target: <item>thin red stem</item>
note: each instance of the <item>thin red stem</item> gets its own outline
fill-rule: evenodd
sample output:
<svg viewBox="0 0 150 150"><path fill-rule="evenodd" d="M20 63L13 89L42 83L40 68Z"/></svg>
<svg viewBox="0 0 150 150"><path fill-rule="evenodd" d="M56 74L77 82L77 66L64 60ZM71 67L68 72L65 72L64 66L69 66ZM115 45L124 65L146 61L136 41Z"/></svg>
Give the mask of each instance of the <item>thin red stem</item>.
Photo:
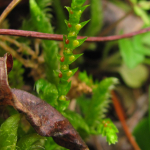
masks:
<svg viewBox="0 0 150 150"><path fill-rule="evenodd" d="M114 91L111 91L112 98L115 109L115 110L122 125L125 133L128 139L134 148L136 150L141 150L137 143L136 142L129 129L126 123L125 118L125 117L122 107L116 94Z"/></svg>
<svg viewBox="0 0 150 150"><path fill-rule="evenodd" d="M30 31L19 30L7 29L0 29L0 35L5 35L20 36L24 37L37 38L42 39L53 40L62 41L63 39L63 35L55 34L50 34L38 32ZM149 28L145 28L138 31L133 32L126 34L122 35L118 35L103 37L88 37L86 41L87 42L100 42L107 41L118 40L124 38L129 38L134 36L140 34L148 32L150 32L150 26ZM85 38L85 36L78 36L78 39Z"/></svg>

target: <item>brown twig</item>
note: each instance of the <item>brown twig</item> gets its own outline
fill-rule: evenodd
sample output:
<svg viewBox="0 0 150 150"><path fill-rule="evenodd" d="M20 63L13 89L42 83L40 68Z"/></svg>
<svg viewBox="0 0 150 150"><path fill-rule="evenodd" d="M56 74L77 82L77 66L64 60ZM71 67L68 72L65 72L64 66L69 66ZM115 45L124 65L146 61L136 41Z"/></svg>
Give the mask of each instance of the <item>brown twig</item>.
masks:
<svg viewBox="0 0 150 150"><path fill-rule="evenodd" d="M119 102L118 98L115 92L113 91L110 93L112 94L112 98L115 109L119 119L123 127L125 133L128 139L134 148L136 150L140 150L140 149L134 138L129 130L129 129L126 123L124 113L120 103Z"/></svg>
<svg viewBox="0 0 150 150"><path fill-rule="evenodd" d="M20 2L22 1L20 0L13 0L7 7L3 12L0 17L0 25L2 22L7 16L16 5Z"/></svg>
<svg viewBox="0 0 150 150"><path fill-rule="evenodd" d="M21 49L27 51L28 53L29 54L35 57L36 57L36 53L29 47L22 43L20 43L14 39L7 36L0 36L0 39L4 41L7 41L15 45Z"/></svg>
<svg viewBox="0 0 150 150"><path fill-rule="evenodd" d="M62 41L63 39L63 35L57 34L50 34L38 32L30 31L19 30L7 29L0 29L0 35L7 35L18 36L25 37L36 38L49 40L53 40ZM129 38L139 34L144 34L142 33L150 32L150 27L142 29L138 31L137 31L122 35L118 35L103 37L88 37L86 41L87 42L102 42L107 41L118 40L124 38ZM85 36L78 36L77 38L79 39L87 37Z"/></svg>
<svg viewBox="0 0 150 150"><path fill-rule="evenodd" d="M0 41L0 47L1 47L6 51L12 54L12 56L16 58L26 67L32 67L30 68L34 67L34 64L27 60L24 60L19 54L6 44L5 43Z"/></svg>

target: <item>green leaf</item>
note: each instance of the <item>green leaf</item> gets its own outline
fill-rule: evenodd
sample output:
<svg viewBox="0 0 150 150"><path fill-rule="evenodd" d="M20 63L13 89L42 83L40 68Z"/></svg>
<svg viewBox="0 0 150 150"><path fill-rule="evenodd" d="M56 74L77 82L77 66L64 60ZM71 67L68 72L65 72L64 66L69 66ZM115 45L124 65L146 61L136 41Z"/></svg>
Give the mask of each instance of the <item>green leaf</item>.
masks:
<svg viewBox="0 0 150 150"><path fill-rule="evenodd" d="M150 2L146 1L139 1L138 4L141 8L145 10L149 10L150 8Z"/></svg>
<svg viewBox="0 0 150 150"><path fill-rule="evenodd" d="M24 136L18 141L17 146L17 150L32 150L36 148L37 149L43 149L44 150L45 149L41 143L37 141L44 140L46 140L46 138L39 135L35 133L34 133L32 134L31 134Z"/></svg>
<svg viewBox="0 0 150 150"><path fill-rule="evenodd" d="M66 101L59 100L59 106L57 107L60 112L62 112L67 109L70 103L70 100L64 100Z"/></svg>
<svg viewBox="0 0 150 150"><path fill-rule="evenodd" d="M133 69L128 68L124 63L119 69L119 71L122 77L127 85L133 88L137 88L141 87L143 83L147 80L148 76L148 72L147 68L143 65L139 65L137 66Z"/></svg>
<svg viewBox="0 0 150 150"><path fill-rule="evenodd" d="M145 37L146 36L147 39L148 37L148 40L150 36L147 36L145 35L148 35L146 34L144 35L138 35L134 36L133 41L133 49L136 53L140 53L139 54L144 56L145 58L145 54L146 55L150 56L150 47L148 47L149 43L149 41L147 41L144 39Z"/></svg>
<svg viewBox="0 0 150 150"><path fill-rule="evenodd" d="M41 90L43 93L44 89L48 83L43 79L40 79L35 82L35 87L38 94L40 93Z"/></svg>
<svg viewBox="0 0 150 150"><path fill-rule="evenodd" d="M133 131L133 135L134 135L136 141L141 149L142 150L148 150L150 146L150 141L149 143L150 136L149 123L149 119L147 118L145 118L141 120L134 129Z"/></svg>
<svg viewBox="0 0 150 150"><path fill-rule="evenodd" d="M150 20L148 14L138 6L134 5L136 6L133 7L136 14L141 17L146 25L150 25Z"/></svg>
<svg viewBox="0 0 150 150"><path fill-rule="evenodd" d="M74 127L76 129L80 128L84 130L88 133L89 133L89 128L87 124L83 118L78 114L72 111L68 110L64 112L63 113L63 114L69 121Z"/></svg>
<svg viewBox="0 0 150 150"><path fill-rule="evenodd" d="M43 79L39 79L41 80L36 81L35 86L36 90L40 97L40 98L44 100L50 104L54 107L57 105L58 92L56 87L55 85L48 82Z"/></svg>
<svg viewBox="0 0 150 150"><path fill-rule="evenodd" d="M14 115L10 117L1 125L0 130L0 149L3 150L16 150L17 135L17 131L20 119L20 114L16 114L18 115Z"/></svg>
<svg viewBox="0 0 150 150"><path fill-rule="evenodd" d="M98 34L102 27L103 23L103 15L102 4L102 0L91 0L90 6L91 10L91 14L90 18L91 20L84 34L84 35L89 36L94 36Z"/></svg>
<svg viewBox="0 0 150 150"><path fill-rule="evenodd" d="M122 39L120 40L119 41L119 46L121 53L122 56L124 61L129 68L133 68L137 66L139 64L144 60L144 56L134 51L134 48L130 39Z"/></svg>

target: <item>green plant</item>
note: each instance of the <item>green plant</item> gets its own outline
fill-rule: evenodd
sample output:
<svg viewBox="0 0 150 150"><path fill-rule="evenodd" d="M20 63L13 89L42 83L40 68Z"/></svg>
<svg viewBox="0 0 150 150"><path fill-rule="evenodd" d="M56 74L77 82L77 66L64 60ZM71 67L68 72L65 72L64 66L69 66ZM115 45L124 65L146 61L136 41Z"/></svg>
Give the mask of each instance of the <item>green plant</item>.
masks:
<svg viewBox="0 0 150 150"><path fill-rule="evenodd" d="M84 117L83 117L78 114L77 113L66 110L70 102L70 101L66 99L66 95L70 89L71 85L71 82L66 81L72 76L73 76L77 69L70 70L68 66L83 54L77 54L75 55L72 53L74 49L82 44L86 39L87 38L77 40L77 35L80 29L90 21L86 21L82 23L79 23L81 15L87 6L83 6L81 9L81 7L85 1L77 1L73 0L71 6L72 7L66 7L69 13L69 20L65 22L69 31L68 36L64 36L63 39L64 46L64 50L63 52L64 56L57 56L60 61L60 71L55 71L55 73L60 79L59 83L57 87L57 88L52 86L55 86L43 80L38 80L35 85L36 88L41 98L45 99L48 102L58 110L67 118L68 118L75 128L80 131L82 128L83 134L82 132L79 134L83 135L82 134L87 136L91 134L102 134L103 136L107 136L107 140L109 144L115 143L117 141L116 132L119 132L118 131L111 121L108 121L104 119L104 114L107 110L109 101L110 91L115 83L116 83L116 79L114 78L107 79L100 83L94 84L93 94L93 98L92 98L90 103L86 105L86 100L83 96L81 102L84 107L83 109L87 108L86 116ZM87 77L83 79L85 79L89 80L87 74L85 73L81 76L85 75ZM55 96L55 98L52 98L51 95ZM50 89L54 89L55 90L50 90ZM58 89L58 93L57 91L56 89ZM95 117L92 116L94 115ZM73 120L71 119L74 118Z"/></svg>
<svg viewBox="0 0 150 150"><path fill-rule="evenodd" d="M72 7L66 7L69 13L69 20L65 22L69 31L68 35L63 37L64 47L63 56L58 55L58 47L55 41L42 41L43 48L45 57L44 57L46 65L45 68L47 76L47 80L41 79L36 82L35 87L39 96L50 104L63 114L72 124L76 130L78 130L82 137L86 139L89 135L97 135L101 134L107 137L107 142L110 144L114 144L117 142L117 138L116 134L118 131L117 129L110 119L104 117L107 111L110 100L110 92L114 87L117 82L117 78L107 78L100 82L94 82L92 78L89 78L85 72L80 74L80 79L88 85L93 88L93 93L92 98L88 100L85 95L78 98L78 102L79 106L83 110L82 115L67 109L70 102L66 96L69 91L71 87L71 82L68 82L68 79L74 75L77 69L69 69L69 65L74 62L74 61L83 54L73 54L73 50L81 45L86 39L77 39L77 35L81 28L90 21L79 23L81 15L88 5L82 7L85 1L86 0L73 0L71 6ZM53 33L51 24L49 22L45 11L41 10L47 5L47 0L43 2L36 0L30 0L30 4L31 18L30 23L33 23L32 29L34 28L38 31L46 33ZM43 141L46 139L40 136L36 135L27 135L23 137L17 141L17 133L18 122L14 125L16 126L15 135L15 141L12 141L14 145L13 148L22 149L36 149L39 145L39 150L45 143L45 147L47 150L56 149L65 149L62 148L52 141L52 138L47 138L47 142ZM12 120L16 117L12 117L7 120L1 128L3 133L7 130L2 128L6 125L8 127L7 121ZM2 144L1 148L9 146L7 143L3 146ZM58 61L60 64L60 68L58 71ZM4 141L8 137L2 137ZM6 136L9 136L8 132Z"/></svg>

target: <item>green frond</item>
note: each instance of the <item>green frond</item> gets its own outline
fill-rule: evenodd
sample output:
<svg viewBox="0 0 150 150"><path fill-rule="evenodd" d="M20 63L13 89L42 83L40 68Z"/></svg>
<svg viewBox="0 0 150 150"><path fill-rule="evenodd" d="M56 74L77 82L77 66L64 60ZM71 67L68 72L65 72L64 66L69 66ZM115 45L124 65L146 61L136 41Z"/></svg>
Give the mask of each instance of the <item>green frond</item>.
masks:
<svg viewBox="0 0 150 150"><path fill-rule="evenodd" d="M110 146L110 144L115 144L118 140L118 138L116 134L117 133L119 132L115 125L113 123L110 119L105 119L101 120L101 121L100 125L99 125L97 130L99 134L100 133L102 136L106 136L106 139Z"/></svg>
<svg viewBox="0 0 150 150"><path fill-rule="evenodd" d="M82 14L82 9L83 11L86 7L87 6L81 7L84 4L85 0L79 1L81 0L73 0L71 6L72 7L64 7L68 10L69 14L69 20L65 20L65 22L67 26L69 32L67 36L63 36L64 50L63 52L64 56L60 57L57 58L60 59L60 71L61 72L57 73L60 79L59 89L58 91L62 94L59 94L59 96L63 96L63 98L65 94L66 96L66 91L65 91L61 88L67 87L67 81L70 77L74 75L74 73L78 70L76 69L70 70L69 67L69 65L73 62L79 57L83 54L74 55L73 52L74 49L82 44L87 38L81 39L77 39L78 32L80 31L80 30L88 21L81 23L82 24L79 23L81 14ZM61 97L57 98L60 99L60 98Z"/></svg>
<svg viewBox="0 0 150 150"><path fill-rule="evenodd" d="M56 85L58 84L58 77L54 75L54 74L53 70L57 70L58 68L58 62L57 58L58 52L58 46L56 41L44 40L42 40L43 47L44 53L44 57L46 65L45 66L47 75L47 79L52 83ZM33 24L37 31L45 33L49 33L53 34L53 28L45 14L38 5L35 0L30 0L30 9L31 17ZM41 2L43 2L42 0Z"/></svg>
<svg viewBox="0 0 150 150"><path fill-rule="evenodd" d="M36 0L36 2L41 10L46 14L50 12L51 10L49 6L51 6L52 0Z"/></svg>
<svg viewBox="0 0 150 150"><path fill-rule="evenodd" d="M107 78L103 80L98 84L98 86L94 88L93 89L93 94L91 102L89 107L89 111L88 111L85 119L86 119L90 127L94 128L97 127L98 124L100 124L100 120L104 118L105 116L105 114L108 109L109 104L110 100L110 92L114 87L115 84L119 82L118 81L116 78Z"/></svg>
<svg viewBox="0 0 150 150"><path fill-rule="evenodd" d="M57 100L58 96L58 92L56 87L55 85L50 83L43 79L39 79L41 80L36 81L35 86L35 88L40 97L40 98L44 100L50 104L54 107L56 107L58 103Z"/></svg>

